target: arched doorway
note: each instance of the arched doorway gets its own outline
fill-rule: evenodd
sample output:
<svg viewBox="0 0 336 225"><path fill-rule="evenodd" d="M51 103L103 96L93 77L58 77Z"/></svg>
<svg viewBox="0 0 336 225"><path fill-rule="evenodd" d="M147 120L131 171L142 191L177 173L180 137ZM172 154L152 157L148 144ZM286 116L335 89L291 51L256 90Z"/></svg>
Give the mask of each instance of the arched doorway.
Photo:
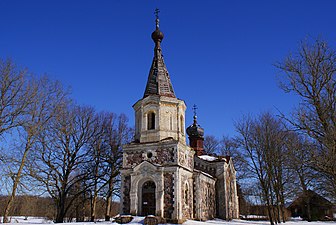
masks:
<svg viewBox="0 0 336 225"><path fill-rule="evenodd" d="M142 215L144 216L151 215L155 215L156 207L155 191L156 187L154 182L152 181L148 181L144 183L142 187Z"/></svg>

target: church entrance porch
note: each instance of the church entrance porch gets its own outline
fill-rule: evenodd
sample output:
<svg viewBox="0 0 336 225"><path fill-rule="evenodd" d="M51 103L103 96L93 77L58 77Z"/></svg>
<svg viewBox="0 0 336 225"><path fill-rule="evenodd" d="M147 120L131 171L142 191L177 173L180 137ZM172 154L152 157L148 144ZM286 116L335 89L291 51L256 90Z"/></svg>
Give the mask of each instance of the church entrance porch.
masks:
<svg viewBox="0 0 336 225"><path fill-rule="evenodd" d="M156 189L155 183L152 181L148 181L144 183L142 187L142 213L140 213L144 216L151 215L155 215L156 205L155 191Z"/></svg>

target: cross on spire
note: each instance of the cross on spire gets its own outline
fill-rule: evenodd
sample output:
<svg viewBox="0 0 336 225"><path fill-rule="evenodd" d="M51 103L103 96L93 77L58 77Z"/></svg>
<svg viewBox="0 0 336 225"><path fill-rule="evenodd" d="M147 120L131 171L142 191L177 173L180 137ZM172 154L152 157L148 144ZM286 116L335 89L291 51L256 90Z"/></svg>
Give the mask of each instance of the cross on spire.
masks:
<svg viewBox="0 0 336 225"><path fill-rule="evenodd" d="M156 18L156 27L158 30L159 26L159 14L160 10L157 8L156 8L154 13Z"/></svg>
<svg viewBox="0 0 336 225"><path fill-rule="evenodd" d="M160 10L157 8L156 8L154 13L156 17L156 19L159 19L159 14Z"/></svg>
<svg viewBox="0 0 336 225"><path fill-rule="evenodd" d="M194 116L195 118L197 115L197 109L198 109L196 104L194 104L192 110L193 108Z"/></svg>

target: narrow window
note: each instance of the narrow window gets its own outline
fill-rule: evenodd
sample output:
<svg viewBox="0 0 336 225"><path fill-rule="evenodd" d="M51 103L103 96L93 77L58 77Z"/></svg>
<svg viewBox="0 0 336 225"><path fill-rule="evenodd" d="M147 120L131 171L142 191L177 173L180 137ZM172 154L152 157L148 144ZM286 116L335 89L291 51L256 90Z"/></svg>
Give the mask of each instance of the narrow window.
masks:
<svg viewBox="0 0 336 225"><path fill-rule="evenodd" d="M172 119L172 115L170 113L170 130L173 130L173 124Z"/></svg>
<svg viewBox="0 0 336 225"><path fill-rule="evenodd" d="M182 114L180 117L180 128L182 133L184 134L184 120Z"/></svg>
<svg viewBox="0 0 336 225"><path fill-rule="evenodd" d="M184 192L185 198L185 205L188 205L189 201L189 194L188 185L186 182L185 187L185 194Z"/></svg>
<svg viewBox="0 0 336 225"><path fill-rule="evenodd" d="M152 130L155 129L155 114L154 112L150 112L149 114L148 112L147 120L147 124L148 130Z"/></svg>

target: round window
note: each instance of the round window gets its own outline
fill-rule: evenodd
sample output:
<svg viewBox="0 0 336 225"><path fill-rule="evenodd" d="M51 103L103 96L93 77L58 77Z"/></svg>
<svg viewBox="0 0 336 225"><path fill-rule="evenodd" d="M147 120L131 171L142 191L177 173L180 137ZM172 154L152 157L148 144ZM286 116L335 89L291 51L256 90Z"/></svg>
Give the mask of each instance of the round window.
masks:
<svg viewBox="0 0 336 225"><path fill-rule="evenodd" d="M151 158L153 156L152 152L148 152L147 154L147 158Z"/></svg>

